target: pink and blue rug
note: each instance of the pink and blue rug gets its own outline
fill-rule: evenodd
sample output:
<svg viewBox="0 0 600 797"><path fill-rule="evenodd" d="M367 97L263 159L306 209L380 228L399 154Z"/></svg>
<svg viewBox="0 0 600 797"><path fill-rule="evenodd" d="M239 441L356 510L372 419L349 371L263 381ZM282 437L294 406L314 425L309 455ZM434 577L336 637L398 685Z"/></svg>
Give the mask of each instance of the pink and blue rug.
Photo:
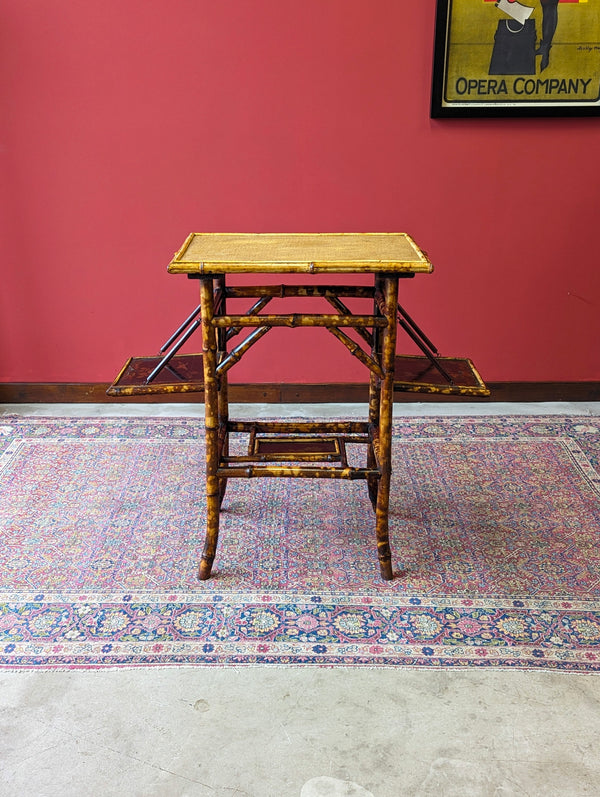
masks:
<svg viewBox="0 0 600 797"><path fill-rule="evenodd" d="M486 667L540 668L585 672L600 671L600 417L541 417L398 419L395 425L390 523L396 579L382 582L375 552L373 515L364 482L266 479L230 482L225 500L218 555L210 582L198 582L195 575L205 529L203 423L200 418L26 418L4 416L0 421L0 662L4 668L55 668L176 665L256 665Z"/></svg>

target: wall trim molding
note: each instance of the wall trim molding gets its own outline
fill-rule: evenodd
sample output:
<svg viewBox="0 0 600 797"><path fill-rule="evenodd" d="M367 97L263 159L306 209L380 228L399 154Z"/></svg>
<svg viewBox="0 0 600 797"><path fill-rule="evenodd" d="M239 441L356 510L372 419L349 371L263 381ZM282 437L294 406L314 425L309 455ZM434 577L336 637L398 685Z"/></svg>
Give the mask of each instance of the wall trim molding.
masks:
<svg viewBox="0 0 600 797"><path fill-rule="evenodd" d="M396 391L394 400L399 403L428 402L440 403L465 402L489 403L494 402L577 402L600 401L600 381L579 382L508 382L486 383L492 393L489 397L449 396ZM0 404L43 403L203 403L203 392L110 398L106 394L109 383L16 383L0 383ZM368 387L362 383L315 384L270 383L266 384L229 384L229 402L242 403L359 403L367 401Z"/></svg>

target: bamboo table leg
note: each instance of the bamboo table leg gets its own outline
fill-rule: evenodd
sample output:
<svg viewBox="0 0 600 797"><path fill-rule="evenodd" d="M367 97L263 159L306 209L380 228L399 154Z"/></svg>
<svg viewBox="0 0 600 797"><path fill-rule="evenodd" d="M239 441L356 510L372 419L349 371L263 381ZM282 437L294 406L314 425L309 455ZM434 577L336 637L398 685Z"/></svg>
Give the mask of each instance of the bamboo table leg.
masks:
<svg viewBox="0 0 600 797"><path fill-rule="evenodd" d="M381 382L376 373L370 372L368 417L371 439L367 454L367 467L373 469L376 465L376 457L374 449L379 449L379 429ZM380 328L374 328L372 333L373 339L371 355L376 362L381 362L381 347L382 337ZM367 480L368 493L374 510L376 510L379 478L370 476ZM381 291L380 279L375 274L375 291ZM381 315L378 306L374 301L374 315Z"/></svg>
<svg viewBox="0 0 600 797"><path fill-rule="evenodd" d="M223 456L227 456L229 451L228 423L229 419L228 398L228 380L227 371L223 371L217 378L217 384L218 396L217 401L219 436L218 459L220 463ZM221 327L216 331L217 354L217 364L221 363L227 356L227 328ZM218 286L221 292L220 308L218 310L219 314L226 314L225 283L225 276L220 276L218 280ZM226 491L227 483L227 478L219 478L219 506L221 506Z"/></svg>
<svg viewBox="0 0 600 797"><path fill-rule="evenodd" d="M220 498L220 487L217 472L219 461L219 408L218 385L216 372L217 348L215 329L211 324L214 314L214 293L212 277L201 277L200 282L200 290L202 321L202 338L204 377L205 414L206 467L207 523L206 535L203 552L199 568L199 579L204 580L209 579L218 541Z"/></svg>
<svg viewBox="0 0 600 797"><path fill-rule="evenodd" d="M379 411L380 391L380 381L376 374L371 373L370 377L369 396L369 427L371 431L371 440L367 452L367 468L372 469L376 468L376 460L375 449L378 445ZM368 476L367 483L368 493L373 509L376 509L378 492L379 479L375 476Z"/></svg>
<svg viewBox="0 0 600 797"><path fill-rule="evenodd" d="M398 298L398 276L387 276L382 279L383 297L383 310L388 323L383 332L381 365L384 375L381 385L378 437L379 441L378 451L381 475L378 488L376 510L376 530L378 553L382 578L390 581L393 577L389 536L389 506L391 471L391 457L394 373L396 338L396 310Z"/></svg>

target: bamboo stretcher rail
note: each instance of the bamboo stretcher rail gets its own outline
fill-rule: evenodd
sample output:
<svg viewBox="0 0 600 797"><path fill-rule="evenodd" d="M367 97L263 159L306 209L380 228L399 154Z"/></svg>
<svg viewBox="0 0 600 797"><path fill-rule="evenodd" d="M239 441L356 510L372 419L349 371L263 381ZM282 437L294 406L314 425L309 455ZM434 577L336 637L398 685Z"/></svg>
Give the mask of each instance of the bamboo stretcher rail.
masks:
<svg viewBox="0 0 600 797"><path fill-rule="evenodd" d="M321 285L281 285L247 286L228 286L225 291L228 298L250 298L266 296L273 298L282 298L301 297L316 298L320 297L327 298L331 296L341 296L349 298L373 298L373 286Z"/></svg>
<svg viewBox="0 0 600 797"><path fill-rule="evenodd" d="M366 479L370 477L379 478L379 472L374 469L348 467L344 468L327 466L322 467L298 466L272 466L251 465L235 467L236 466L218 467L217 476L224 478L276 478L280 477L297 478L322 478L352 480Z"/></svg>
<svg viewBox="0 0 600 797"><path fill-rule="evenodd" d="M362 434L351 434L336 434L334 438L342 444L361 445L371 443L369 436ZM295 441L302 444L305 438L311 440L318 436L329 442L332 438L332 434L327 432L321 433L313 433L309 435L290 433L294 436L286 439ZM281 439L281 435L265 434L259 434L258 439L262 442L276 442Z"/></svg>
<svg viewBox="0 0 600 797"><path fill-rule="evenodd" d="M215 327L261 326L266 325L273 327L373 327L384 327L388 325L385 318L367 315L354 315L350 316L338 315L293 313L288 315L221 315L212 318L210 323Z"/></svg>
<svg viewBox="0 0 600 797"><path fill-rule="evenodd" d="M321 433L326 434L354 434L369 435L369 423L362 421L242 421L229 420L228 425L228 431L246 433L275 433L286 434L290 433L309 434Z"/></svg>

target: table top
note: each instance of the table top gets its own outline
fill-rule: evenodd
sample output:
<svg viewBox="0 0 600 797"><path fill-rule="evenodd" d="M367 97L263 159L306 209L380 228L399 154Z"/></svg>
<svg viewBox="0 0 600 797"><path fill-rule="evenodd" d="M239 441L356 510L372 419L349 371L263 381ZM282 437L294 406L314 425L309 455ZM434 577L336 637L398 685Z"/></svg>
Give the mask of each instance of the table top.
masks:
<svg viewBox="0 0 600 797"><path fill-rule="evenodd" d="M427 256L406 233L191 233L168 266L168 273L202 274L257 273L385 273L391 274L428 273L434 269Z"/></svg>

